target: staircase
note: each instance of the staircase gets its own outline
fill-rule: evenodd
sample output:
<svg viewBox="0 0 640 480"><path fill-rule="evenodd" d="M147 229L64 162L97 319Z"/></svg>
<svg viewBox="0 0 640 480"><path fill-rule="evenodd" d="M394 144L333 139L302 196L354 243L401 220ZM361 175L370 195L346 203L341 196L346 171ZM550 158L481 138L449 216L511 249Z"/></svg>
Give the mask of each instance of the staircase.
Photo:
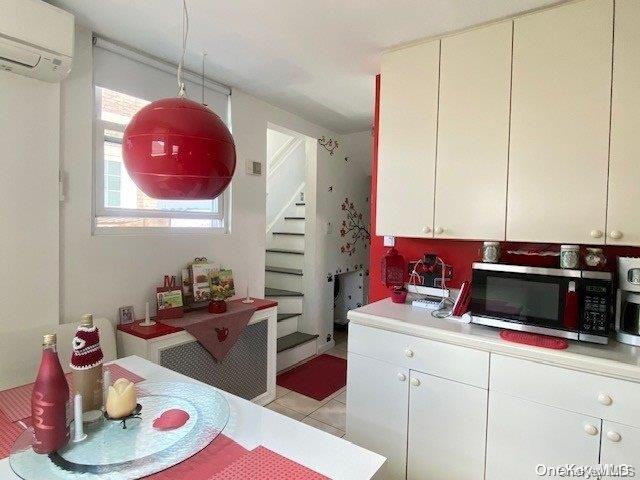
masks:
<svg viewBox="0 0 640 480"><path fill-rule="evenodd" d="M265 297L278 301L277 346L277 370L280 371L316 354L318 334L309 334L302 331L302 322L304 294L305 218L304 194L302 192L299 197L291 203L274 225L267 242L266 257Z"/></svg>

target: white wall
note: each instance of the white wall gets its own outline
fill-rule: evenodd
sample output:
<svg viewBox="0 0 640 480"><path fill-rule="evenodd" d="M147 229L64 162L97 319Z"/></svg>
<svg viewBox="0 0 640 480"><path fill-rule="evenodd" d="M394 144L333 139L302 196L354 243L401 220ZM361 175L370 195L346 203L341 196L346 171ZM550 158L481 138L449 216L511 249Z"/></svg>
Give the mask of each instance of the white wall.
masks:
<svg viewBox="0 0 640 480"><path fill-rule="evenodd" d="M2 150L0 157L0 265L4 278L0 293L0 333L20 327L58 323L59 311L58 179L60 90L58 84L50 84L0 70L0 143Z"/></svg>
<svg viewBox="0 0 640 480"><path fill-rule="evenodd" d="M91 236L92 170L92 64L90 31L80 28L76 31L76 50L73 70L70 76L62 85L62 167L67 178L67 199L61 210L61 253L62 321L76 321L82 313L89 312L115 320L119 306L133 304L138 314L143 311L145 301L153 302L155 286L161 282L164 274L178 274L181 267L196 256L205 256L233 269L238 290L243 295L248 282L252 296L262 296L264 287L265 233L265 175L257 177L245 174L245 161L250 160L266 161L266 130L269 122L318 138L331 132L235 89L232 95L233 135L236 143L238 163L232 186L232 214L231 231L228 235L210 234L166 235L159 234Z"/></svg>
<svg viewBox="0 0 640 480"><path fill-rule="evenodd" d="M277 166L274 171L270 169L267 173L267 185L266 214L267 230L271 230L283 212L289 205L293 197L296 196L306 179L306 159L305 142L300 139L300 143L295 146ZM269 146L269 136L267 142Z"/></svg>

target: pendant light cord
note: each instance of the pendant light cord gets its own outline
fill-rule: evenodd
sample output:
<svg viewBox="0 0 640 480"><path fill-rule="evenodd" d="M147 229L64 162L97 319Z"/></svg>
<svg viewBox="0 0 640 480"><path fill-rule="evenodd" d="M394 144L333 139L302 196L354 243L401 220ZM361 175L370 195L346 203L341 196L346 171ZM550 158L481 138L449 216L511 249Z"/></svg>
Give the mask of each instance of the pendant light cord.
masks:
<svg viewBox="0 0 640 480"><path fill-rule="evenodd" d="M184 64L184 60L186 52L186 45L188 37L189 29L189 16L186 3L186 0L182 0L183 9L182 16L182 49L181 58L178 65L177 75L177 79L179 90L179 96L184 97L186 93L185 89L185 85L182 79L182 72Z"/></svg>

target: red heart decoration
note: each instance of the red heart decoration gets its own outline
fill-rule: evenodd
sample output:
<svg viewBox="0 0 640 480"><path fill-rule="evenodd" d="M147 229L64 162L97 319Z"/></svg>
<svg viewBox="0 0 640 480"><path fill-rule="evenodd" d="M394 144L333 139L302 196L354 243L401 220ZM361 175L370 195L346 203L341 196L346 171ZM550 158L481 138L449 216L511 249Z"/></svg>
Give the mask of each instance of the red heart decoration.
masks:
<svg viewBox="0 0 640 480"><path fill-rule="evenodd" d="M181 427L188 421L190 417L188 413L183 410L179 409L171 409L162 413L160 417L156 418L153 423L153 427L159 430L169 430Z"/></svg>

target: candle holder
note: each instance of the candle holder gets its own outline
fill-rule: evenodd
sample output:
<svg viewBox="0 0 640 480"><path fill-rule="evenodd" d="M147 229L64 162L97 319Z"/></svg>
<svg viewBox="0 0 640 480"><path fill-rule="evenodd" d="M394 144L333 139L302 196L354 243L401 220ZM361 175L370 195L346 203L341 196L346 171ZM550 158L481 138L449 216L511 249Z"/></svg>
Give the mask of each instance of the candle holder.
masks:
<svg viewBox="0 0 640 480"><path fill-rule="evenodd" d="M105 410L104 414L104 418L110 421L121 422L123 430L128 428L126 422L135 419L141 419L141 414L142 406L138 403L136 407L132 413L124 417L118 418L111 418Z"/></svg>

